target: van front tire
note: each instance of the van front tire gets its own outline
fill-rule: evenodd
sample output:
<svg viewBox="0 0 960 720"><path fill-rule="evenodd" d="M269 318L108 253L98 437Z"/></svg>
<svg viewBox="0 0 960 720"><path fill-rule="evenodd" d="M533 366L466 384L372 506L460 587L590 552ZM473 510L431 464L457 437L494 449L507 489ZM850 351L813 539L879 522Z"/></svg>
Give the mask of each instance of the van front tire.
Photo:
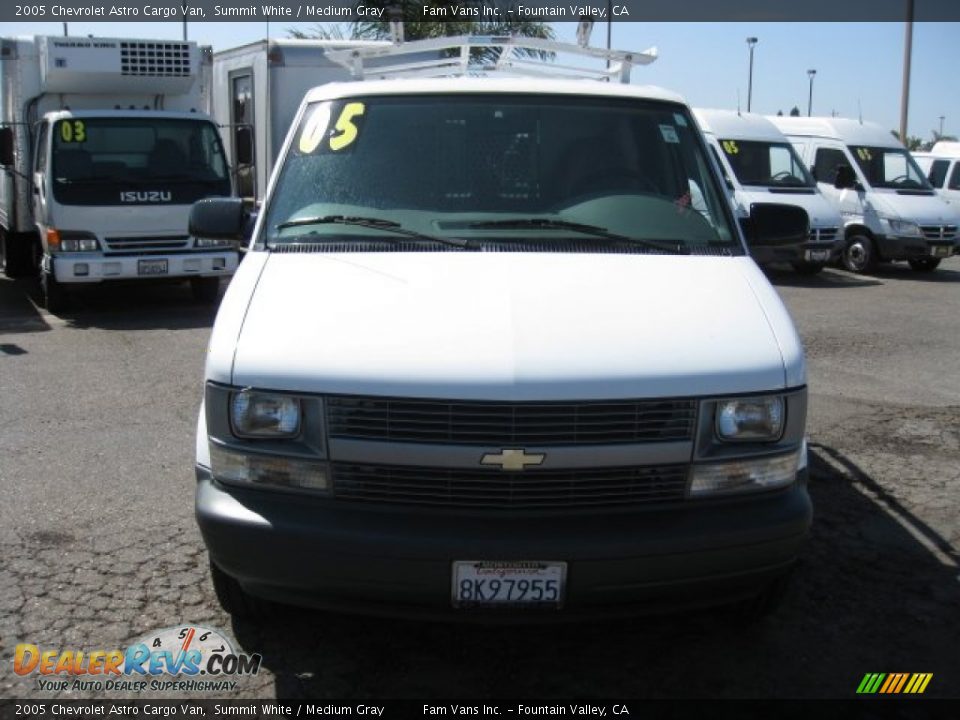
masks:
<svg viewBox="0 0 960 720"><path fill-rule="evenodd" d="M863 274L871 273L876 270L878 259L873 240L868 236L861 234L855 234L849 238L841 256L841 264L847 270L854 273Z"/></svg>
<svg viewBox="0 0 960 720"><path fill-rule="evenodd" d="M214 591L221 608L233 618L249 620L261 620L267 616L266 603L246 593L240 585L238 581L228 575L211 561L210 570Z"/></svg>

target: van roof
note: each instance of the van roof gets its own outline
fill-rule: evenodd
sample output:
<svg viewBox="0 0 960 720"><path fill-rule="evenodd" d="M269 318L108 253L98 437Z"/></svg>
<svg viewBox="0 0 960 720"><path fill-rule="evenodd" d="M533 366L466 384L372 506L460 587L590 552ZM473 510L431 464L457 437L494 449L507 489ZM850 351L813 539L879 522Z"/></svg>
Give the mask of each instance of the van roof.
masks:
<svg viewBox="0 0 960 720"><path fill-rule="evenodd" d="M876 123L859 121L854 119L829 117L792 117L768 116L771 122L785 135L829 138L841 141L846 144L898 148L902 149L903 145L889 131Z"/></svg>
<svg viewBox="0 0 960 720"><path fill-rule="evenodd" d="M942 157L960 158L960 142L954 141L946 141L942 140L935 143L929 151L931 155Z"/></svg>
<svg viewBox="0 0 960 720"><path fill-rule="evenodd" d="M693 112L702 130L706 133L711 133L722 139L761 140L776 142L786 142L786 138L768 119L761 115L750 113L743 113L729 110L694 108Z"/></svg>
<svg viewBox="0 0 960 720"><path fill-rule="evenodd" d="M687 105L680 95L658 87L599 82L580 79L559 79L505 77L432 77L412 79L400 78L381 80L334 82L316 87L309 91L306 97L307 103L344 97L371 95L409 95L431 93L463 94L468 93L558 94L576 96L623 97L659 100Z"/></svg>

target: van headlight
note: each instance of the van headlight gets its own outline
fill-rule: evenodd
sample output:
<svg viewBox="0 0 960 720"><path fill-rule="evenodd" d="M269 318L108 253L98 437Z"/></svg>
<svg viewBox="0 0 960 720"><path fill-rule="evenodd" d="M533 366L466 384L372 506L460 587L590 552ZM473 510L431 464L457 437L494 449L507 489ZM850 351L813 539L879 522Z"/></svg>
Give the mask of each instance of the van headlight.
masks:
<svg viewBox="0 0 960 720"><path fill-rule="evenodd" d="M922 237L923 234L918 224L914 222L895 219L890 219L885 222L888 224L893 235L909 237Z"/></svg>
<svg viewBox="0 0 960 720"><path fill-rule="evenodd" d="M782 396L767 396L728 399L717 401L715 431L718 439L722 441L778 441L783 434L785 415L785 404Z"/></svg>
<svg viewBox="0 0 960 720"><path fill-rule="evenodd" d="M299 433L301 413L300 401L297 397L247 390L243 390L232 395L230 403L230 420L232 431L237 437L258 438L293 438Z"/></svg>
<svg viewBox="0 0 960 720"><path fill-rule="evenodd" d="M745 459L694 465L691 474L690 497L705 497L775 489L788 486L796 480L802 451L797 450L785 455Z"/></svg>

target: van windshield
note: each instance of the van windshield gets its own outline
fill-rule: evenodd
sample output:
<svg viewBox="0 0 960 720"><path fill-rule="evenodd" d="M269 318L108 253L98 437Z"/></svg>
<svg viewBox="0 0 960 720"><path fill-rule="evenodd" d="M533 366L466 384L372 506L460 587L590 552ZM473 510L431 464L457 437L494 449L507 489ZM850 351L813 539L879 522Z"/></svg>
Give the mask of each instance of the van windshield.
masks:
<svg viewBox="0 0 960 720"><path fill-rule="evenodd" d="M815 181L803 164L793 147L787 142L780 143L742 140L736 139L724 139L719 142L728 161L741 185L748 186L814 188Z"/></svg>
<svg viewBox="0 0 960 720"><path fill-rule="evenodd" d="M77 205L108 205L156 203L189 204L204 197L230 194L230 183L221 142L216 127L207 120L136 117L79 117L59 120L52 125L52 171L54 196L59 203Z"/></svg>
<svg viewBox="0 0 960 720"><path fill-rule="evenodd" d="M906 150L899 148L860 146L850 146L849 149L871 187L879 188L927 190L932 193L933 189L926 177Z"/></svg>
<svg viewBox="0 0 960 720"><path fill-rule="evenodd" d="M585 244L604 236L583 231L586 226L633 239L684 246L691 252L742 253L695 125L684 106L665 102L600 97L498 94L373 96L314 103L305 108L268 203L260 240L271 245L336 237L382 237L385 222L425 235L495 242L518 238L540 242L573 238Z"/></svg>

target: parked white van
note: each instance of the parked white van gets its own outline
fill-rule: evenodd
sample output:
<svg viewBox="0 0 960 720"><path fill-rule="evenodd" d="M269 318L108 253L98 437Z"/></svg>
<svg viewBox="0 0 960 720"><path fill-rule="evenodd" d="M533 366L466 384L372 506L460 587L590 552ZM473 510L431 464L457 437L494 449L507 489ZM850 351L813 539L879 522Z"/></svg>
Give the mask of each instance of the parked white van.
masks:
<svg viewBox="0 0 960 720"><path fill-rule="evenodd" d="M806 241L795 245L750 249L757 263L788 262L800 273L814 274L839 255L842 249L841 217L838 211L821 195L813 178L786 137L767 119L761 115L724 110L694 108L694 114L723 173L738 218L749 218L751 204L775 202L795 205L803 208L810 218L810 233Z"/></svg>
<svg viewBox="0 0 960 720"><path fill-rule="evenodd" d="M960 142L941 141L937 143L926 153L913 153L914 158L921 169L925 172L930 183L941 197L960 211Z"/></svg>
<svg viewBox="0 0 960 720"><path fill-rule="evenodd" d="M907 260L912 268L919 271L930 271L936 268L942 259L954 254L960 215L937 195L924 174L900 142L887 130L878 124L842 118L771 117L770 120L787 136L810 167L821 191L837 207L844 219L845 243L841 258L843 266L851 271L861 273L873 271L879 261Z"/></svg>
<svg viewBox="0 0 960 720"><path fill-rule="evenodd" d="M261 599L371 613L477 617L570 618L748 600L752 613L772 606L811 525L805 433L807 389L803 349L787 310L745 246L805 239L810 223L802 208L774 203L754 204L745 239L689 107L675 93L630 83L618 67L652 57L635 53L611 53L610 82L536 77L451 77L445 53L434 77L328 83L307 93L280 153L247 254L220 307L207 354L204 403L197 422L196 509L219 601L234 616L257 612ZM190 226L199 237L238 237L244 222L239 198L195 203ZM603 51L527 38L445 38L422 43L464 43L463 58L491 45L600 55ZM361 69L365 53L400 53L392 47L351 50L344 60Z"/></svg>

